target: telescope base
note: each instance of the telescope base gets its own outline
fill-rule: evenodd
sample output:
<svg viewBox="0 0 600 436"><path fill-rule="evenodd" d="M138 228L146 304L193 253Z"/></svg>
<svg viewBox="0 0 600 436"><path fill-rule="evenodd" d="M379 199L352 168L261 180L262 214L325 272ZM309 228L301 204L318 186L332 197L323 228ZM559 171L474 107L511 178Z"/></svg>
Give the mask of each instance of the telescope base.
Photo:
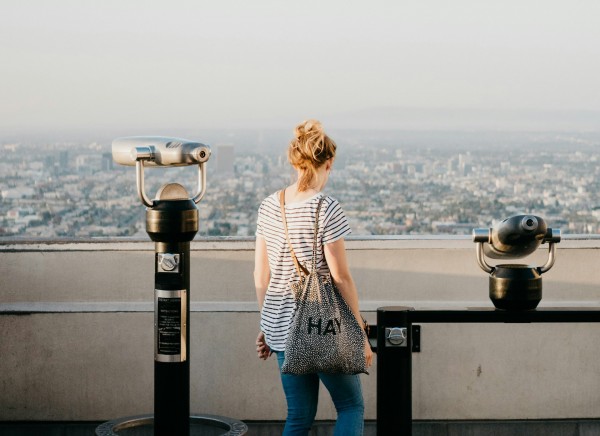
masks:
<svg viewBox="0 0 600 436"><path fill-rule="evenodd" d="M537 268L526 265L512 264L497 265L489 276L489 296L494 305L497 309L522 311L535 309L538 305L542 298L542 277Z"/></svg>
<svg viewBox="0 0 600 436"><path fill-rule="evenodd" d="M248 430L248 426L241 421L226 417L214 415L194 415L190 417L190 436L241 436L246 434ZM95 436L154 436L154 419L153 415L141 415L139 416L127 417L106 422L97 427L95 431Z"/></svg>

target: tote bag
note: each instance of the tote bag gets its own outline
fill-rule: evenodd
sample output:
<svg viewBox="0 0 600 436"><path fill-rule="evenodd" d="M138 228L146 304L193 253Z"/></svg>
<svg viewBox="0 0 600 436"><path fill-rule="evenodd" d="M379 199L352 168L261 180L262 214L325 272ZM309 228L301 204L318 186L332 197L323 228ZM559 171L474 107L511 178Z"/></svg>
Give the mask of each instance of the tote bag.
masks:
<svg viewBox="0 0 600 436"><path fill-rule="evenodd" d="M285 348L285 357L281 371L288 374L333 373L353 374L367 373L364 351L365 333L333 282L331 276L322 276L318 274L316 265L317 253L318 217L324 198L319 199L315 222L311 268L309 272L298 263L289 238L285 216L283 190L280 196L285 233L299 277L298 281L291 284L296 304Z"/></svg>

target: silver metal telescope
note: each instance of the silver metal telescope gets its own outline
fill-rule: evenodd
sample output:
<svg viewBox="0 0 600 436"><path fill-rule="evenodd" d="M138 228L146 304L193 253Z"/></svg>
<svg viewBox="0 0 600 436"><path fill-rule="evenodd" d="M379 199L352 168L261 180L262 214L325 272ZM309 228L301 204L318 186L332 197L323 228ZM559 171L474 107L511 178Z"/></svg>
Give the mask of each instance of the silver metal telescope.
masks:
<svg viewBox="0 0 600 436"><path fill-rule="evenodd" d="M206 174L205 163L210 159L211 151L209 146L198 142L180 138L135 136L115 139L112 144L112 155L115 162L122 165L131 166L136 166L136 177L138 194L143 204L148 207L153 207L153 201L148 198L145 192L144 179L144 166L163 167L198 165L198 176L196 192L192 198L195 204L199 203L206 191Z"/></svg>
<svg viewBox="0 0 600 436"><path fill-rule="evenodd" d="M130 166L135 166L138 160L144 160L146 166L185 166L203 163L209 160L211 152L210 147L201 143L179 138L157 137L148 137L140 136L138 137L127 137L115 139L112 144L112 150L113 160L118 164Z"/></svg>

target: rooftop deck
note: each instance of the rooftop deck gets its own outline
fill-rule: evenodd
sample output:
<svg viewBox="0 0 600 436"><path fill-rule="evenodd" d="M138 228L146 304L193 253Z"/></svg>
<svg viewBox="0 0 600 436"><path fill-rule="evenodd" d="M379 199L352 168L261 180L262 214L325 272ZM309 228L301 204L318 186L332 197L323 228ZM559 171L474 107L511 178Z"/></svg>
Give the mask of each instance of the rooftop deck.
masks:
<svg viewBox="0 0 600 436"><path fill-rule="evenodd" d="M3 332L0 347L0 422L96 422L153 411L153 243L140 241L0 241L0 328ZM593 324L430 324L422 326L422 351L413 356L413 417L420 421L525 420L575 420L600 418L600 326ZM285 420L285 403L273 358L265 363L255 358L254 345L259 319L252 279L254 240L219 238L191 242L191 407L194 412L228 416L247 421L265 422ZM362 311L373 324L377 307L397 305L425 308L448 307L490 307L487 275L477 267L474 245L468 237L377 237L348 239L349 261L360 292ZM600 238L568 236L558 245L556 265L544 275L544 295L541 306L600 307ZM376 370L363 378L367 420L375 420ZM317 420L332 420L335 415L331 402L322 395ZM542 249L527 261L540 264L546 259Z"/></svg>

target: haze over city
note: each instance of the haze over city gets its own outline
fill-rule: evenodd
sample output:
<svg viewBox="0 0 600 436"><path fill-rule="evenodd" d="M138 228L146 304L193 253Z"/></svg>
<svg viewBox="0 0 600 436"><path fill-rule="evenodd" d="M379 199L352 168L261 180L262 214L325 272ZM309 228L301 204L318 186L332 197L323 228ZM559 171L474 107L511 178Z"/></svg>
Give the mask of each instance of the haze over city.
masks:
<svg viewBox="0 0 600 436"><path fill-rule="evenodd" d="M13 138L34 133L65 135L92 131L99 134L175 134L187 130L254 128L291 129L296 122L308 118L321 118L326 128L449 130L596 130L600 105L600 28L597 24L600 3L590 0L572 2L520 0L481 2L471 0L415 2L401 1L306 1L302 2L240 1L87 2L36 0L3 4L0 15L0 96L0 133Z"/></svg>

